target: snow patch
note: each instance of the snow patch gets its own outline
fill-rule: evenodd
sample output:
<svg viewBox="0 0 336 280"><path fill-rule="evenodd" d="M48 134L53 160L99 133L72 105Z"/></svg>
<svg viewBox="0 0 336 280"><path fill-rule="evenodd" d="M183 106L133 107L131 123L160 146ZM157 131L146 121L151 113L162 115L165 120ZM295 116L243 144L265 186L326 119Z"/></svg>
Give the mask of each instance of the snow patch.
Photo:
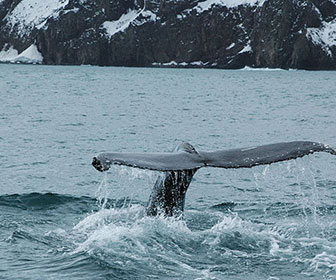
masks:
<svg viewBox="0 0 336 280"><path fill-rule="evenodd" d="M203 66L208 65L208 62L197 61L189 62L181 62L177 63L176 61L169 61L171 62L161 63L155 62L151 64L154 66L184 66L182 67L191 66ZM214 66L214 65L215 64L211 65Z"/></svg>
<svg viewBox="0 0 336 280"><path fill-rule="evenodd" d="M2 62L21 63L40 64L43 62L43 58L41 53L38 50L35 44L32 44L32 45L19 54L18 55L18 51L11 46L5 45L3 49L0 53L0 61Z"/></svg>
<svg viewBox="0 0 336 280"><path fill-rule="evenodd" d="M336 46L336 18L332 21L328 22L324 22L322 27L320 28L307 28L307 35L306 33L307 38L311 40L315 45L320 45L325 52L330 56L332 56L332 51L331 53L330 47Z"/></svg>
<svg viewBox="0 0 336 280"><path fill-rule="evenodd" d="M22 36L30 32L34 28L40 29L46 26L47 20L53 17L56 18L61 10L69 3L69 0L45 0L41 1L37 0L22 0L13 10L13 11L6 16L5 19L12 30L16 26L20 35Z"/></svg>
<svg viewBox="0 0 336 280"><path fill-rule="evenodd" d="M111 38L116 33L125 31L129 26L129 25L133 23L138 26L150 21L156 21L157 19L157 15L152 12L151 11L142 9L143 10L137 11L139 10L130 10L125 14L122 15L118 20L114 21L105 21L102 26L106 31L107 35ZM143 18L139 19L137 19L141 16Z"/></svg>
<svg viewBox="0 0 336 280"><path fill-rule="evenodd" d="M3 62L7 62L14 61L17 56L18 56L18 52L17 50L13 48L13 46L8 47L7 43L0 52L0 61Z"/></svg>
<svg viewBox="0 0 336 280"><path fill-rule="evenodd" d="M31 63L42 63L43 59L42 55L38 50L35 44L33 44L21 53L19 54L15 60L16 62Z"/></svg>
<svg viewBox="0 0 336 280"><path fill-rule="evenodd" d="M247 52L251 52L252 50L251 46L250 45L250 40L245 47L237 54L239 54Z"/></svg>
<svg viewBox="0 0 336 280"><path fill-rule="evenodd" d="M71 13L69 12L77 13L79 10L79 8L72 8L74 9L64 10L64 14Z"/></svg>
<svg viewBox="0 0 336 280"><path fill-rule="evenodd" d="M155 15L153 12L152 12L148 10L144 11L141 14L141 16L145 17L147 21L156 21L157 19L156 13Z"/></svg>
<svg viewBox="0 0 336 280"><path fill-rule="evenodd" d="M162 63L163 66L176 66L179 64L177 62L173 61L166 63Z"/></svg>
<svg viewBox="0 0 336 280"><path fill-rule="evenodd" d="M207 64L208 63L205 63L201 61L193 61L195 62L191 62L190 65L197 66L203 66Z"/></svg>
<svg viewBox="0 0 336 280"><path fill-rule="evenodd" d="M140 26L148 22L154 22L160 19L159 18L156 14L148 10L145 11L141 12L139 15L131 24L133 24L137 26Z"/></svg>
<svg viewBox="0 0 336 280"><path fill-rule="evenodd" d="M196 10L200 13L208 10L212 8L212 6L218 5L219 6L225 6L229 8L233 8L242 5L259 6L263 6L264 2L268 0L206 0L206 1L198 3L198 5L191 10Z"/></svg>
<svg viewBox="0 0 336 280"><path fill-rule="evenodd" d="M186 16L185 14L177 14L176 17L178 20L182 20L187 17Z"/></svg>
<svg viewBox="0 0 336 280"><path fill-rule="evenodd" d="M235 46L235 43L231 43L230 46L227 47L226 50L229 50Z"/></svg>

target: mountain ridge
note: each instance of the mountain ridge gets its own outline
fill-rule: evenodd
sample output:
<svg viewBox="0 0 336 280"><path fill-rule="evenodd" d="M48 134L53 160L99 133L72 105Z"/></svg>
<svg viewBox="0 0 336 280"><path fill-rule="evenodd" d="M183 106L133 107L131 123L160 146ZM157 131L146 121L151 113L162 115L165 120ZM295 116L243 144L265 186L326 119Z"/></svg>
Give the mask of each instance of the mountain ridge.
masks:
<svg viewBox="0 0 336 280"><path fill-rule="evenodd" d="M194 67L236 69L246 67L320 70L336 69L336 0L311 0L305 1L283 0L208 0L204 1L190 0L146 0L98 0L94 1L80 0L46 0L42 1L30 0L0 0L0 62L14 62L75 65L86 64L106 66L133 66Z"/></svg>

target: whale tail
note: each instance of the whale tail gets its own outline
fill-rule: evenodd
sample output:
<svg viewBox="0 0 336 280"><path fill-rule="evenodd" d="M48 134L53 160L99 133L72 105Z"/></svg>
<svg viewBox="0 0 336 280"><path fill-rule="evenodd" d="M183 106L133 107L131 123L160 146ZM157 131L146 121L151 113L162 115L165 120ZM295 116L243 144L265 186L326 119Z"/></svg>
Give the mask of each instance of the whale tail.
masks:
<svg viewBox="0 0 336 280"><path fill-rule="evenodd" d="M97 170L102 172L108 170L111 165L124 165L137 168L161 171L165 173L158 177L151 194L147 211L147 215L157 215L160 211L167 215L174 215L178 212L183 211L186 192L194 175L199 168L204 167L231 168L250 168L256 166L294 159L317 152L326 152L336 156L336 150L328 145L316 142L302 141L293 141L239 149L220 150L211 152L207 152L197 151L190 143L183 143L175 148L172 153L103 153L93 158L92 164Z"/></svg>
<svg viewBox="0 0 336 280"><path fill-rule="evenodd" d="M219 150L211 152L197 151L190 143L183 143L176 148L172 153L102 153L93 158L92 165L99 171L105 171L109 169L111 165L123 165L137 168L161 171L180 171L197 169L203 167L234 168L250 168L259 165L271 164L276 162L289 160L301 157L317 152L325 152L336 155L336 150L330 146L318 142L300 141L287 142L237 149Z"/></svg>
<svg viewBox="0 0 336 280"><path fill-rule="evenodd" d="M152 192L150 196L146 213L150 216L155 216L161 213L168 216L177 216L184 212L185 199L186 193L188 189L192 179L198 168L183 170L171 171L165 171L164 174L159 175L153 188ZM198 155L198 153L194 147L190 143L184 142L176 147L173 152L182 152L191 154Z"/></svg>

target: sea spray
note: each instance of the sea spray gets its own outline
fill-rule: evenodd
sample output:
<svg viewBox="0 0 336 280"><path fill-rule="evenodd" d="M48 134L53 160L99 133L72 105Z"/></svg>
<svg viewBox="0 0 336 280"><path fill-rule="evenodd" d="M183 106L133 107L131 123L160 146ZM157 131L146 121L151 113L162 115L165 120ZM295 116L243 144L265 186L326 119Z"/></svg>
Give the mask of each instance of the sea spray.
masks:
<svg viewBox="0 0 336 280"><path fill-rule="evenodd" d="M317 209L319 201L315 171L305 160L299 160L243 171L229 180L234 184L237 177L248 186L245 190L241 187L241 191L254 193L258 198L255 205L256 209L251 208L252 202L247 208L243 208L237 203L223 212L209 209L195 209L186 211L184 217L146 217L145 212L145 201L137 201L132 194L120 198L121 190L127 190L131 192L144 184L151 186L150 182L158 173L117 166L105 175L98 186L96 194L99 210L90 214L73 227L73 232L76 237L74 254L87 254L92 258L109 266L132 272L143 273L148 269L152 270L151 276L155 278L164 275L179 276L185 274L197 279L215 279L225 274L229 266L232 270L238 263L242 271L247 271L255 261L260 265L263 258L271 258L275 263L282 264L295 261L309 275L323 272L327 275L332 275L332 261L335 256L324 251L322 243L326 240L313 239L321 235L315 227L321 228L321 221ZM251 219L251 214L259 207L263 207L263 213L258 219ZM207 268L195 264L195 255L202 256L202 262L208 262ZM315 253L307 255L302 253L303 247L309 247L313 252L316 245L319 249ZM268 203L266 197L279 198L272 204ZM282 212L280 219L274 221L277 211ZM292 200L281 201L281 197L292 197ZM293 220L298 214L302 219ZM304 238L313 243L307 243Z"/></svg>

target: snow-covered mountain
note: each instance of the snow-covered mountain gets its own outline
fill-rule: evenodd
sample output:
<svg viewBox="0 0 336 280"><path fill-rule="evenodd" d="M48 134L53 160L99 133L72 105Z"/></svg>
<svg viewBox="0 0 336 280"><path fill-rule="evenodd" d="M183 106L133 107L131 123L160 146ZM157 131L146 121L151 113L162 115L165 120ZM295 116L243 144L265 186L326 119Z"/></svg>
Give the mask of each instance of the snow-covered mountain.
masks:
<svg viewBox="0 0 336 280"><path fill-rule="evenodd" d="M311 69L336 69L336 0L204 0L47 0L0 0L0 62L23 62L53 64L80 64L142 66L206 67L225 68L240 68L245 66Z"/></svg>

